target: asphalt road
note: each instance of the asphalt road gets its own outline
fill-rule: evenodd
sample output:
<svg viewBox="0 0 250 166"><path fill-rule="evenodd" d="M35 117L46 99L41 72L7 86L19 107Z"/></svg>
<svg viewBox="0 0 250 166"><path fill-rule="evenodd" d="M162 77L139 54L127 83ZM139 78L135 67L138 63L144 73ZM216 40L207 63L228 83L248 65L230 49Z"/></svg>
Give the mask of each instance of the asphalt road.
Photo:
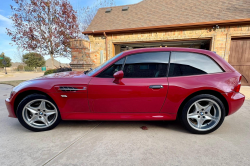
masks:
<svg viewBox="0 0 250 166"><path fill-rule="evenodd" d="M228 165L250 165L250 100L247 100L239 111L233 115L226 118L222 126L216 131L207 135L196 135L186 132L180 124L176 122L114 122L76 121L67 121L61 122L59 126L50 131L37 133L29 131L22 127L19 123L17 119L9 118L4 102L4 99L8 97L12 87L8 85L0 85L0 166L11 165L56 165L143 165L147 166L170 165L190 165L194 166L199 165ZM149 130L142 130L140 126L147 126Z"/></svg>

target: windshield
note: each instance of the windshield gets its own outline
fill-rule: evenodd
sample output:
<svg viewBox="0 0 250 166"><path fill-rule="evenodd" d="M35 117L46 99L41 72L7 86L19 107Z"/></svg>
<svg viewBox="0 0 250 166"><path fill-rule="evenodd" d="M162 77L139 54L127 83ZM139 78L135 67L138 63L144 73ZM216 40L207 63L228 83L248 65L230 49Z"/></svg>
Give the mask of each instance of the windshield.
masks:
<svg viewBox="0 0 250 166"><path fill-rule="evenodd" d="M89 76L92 76L105 66L112 61L117 58L121 56L123 54L121 53L119 54L118 54L112 58L105 62L99 66L95 68L86 74Z"/></svg>

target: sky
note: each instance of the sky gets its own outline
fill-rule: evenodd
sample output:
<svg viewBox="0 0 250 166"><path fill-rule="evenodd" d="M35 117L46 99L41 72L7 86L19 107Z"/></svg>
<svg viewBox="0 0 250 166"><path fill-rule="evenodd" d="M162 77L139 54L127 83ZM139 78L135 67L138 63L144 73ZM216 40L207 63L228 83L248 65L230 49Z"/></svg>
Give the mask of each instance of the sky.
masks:
<svg viewBox="0 0 250 166"><path fill-rule="evenodd" d="M7 56L11 58L12 60L12 62L16 62L20 61L20 58L18 58L18 54L22 54L22 51L18 51L17 48L17 46L11 41L11 37L6 34L6 28L12 29L12 21L8 18L11 16L12 12L10 5L16 6L15 5L15 3L11 0L0 0L0 26L0 55L3 51L5 54L5 56ZM78 9L79 7L90 6L96 1L94 0L69 0L72 5L74 9ZM133 4L141 1L143 0L115 0L115 4L118 6L123 5ZM70 63L70 59L64 58L55 58L62 63ZM45 56L46 61L48 58L49 60L49 56Z"/></svg>

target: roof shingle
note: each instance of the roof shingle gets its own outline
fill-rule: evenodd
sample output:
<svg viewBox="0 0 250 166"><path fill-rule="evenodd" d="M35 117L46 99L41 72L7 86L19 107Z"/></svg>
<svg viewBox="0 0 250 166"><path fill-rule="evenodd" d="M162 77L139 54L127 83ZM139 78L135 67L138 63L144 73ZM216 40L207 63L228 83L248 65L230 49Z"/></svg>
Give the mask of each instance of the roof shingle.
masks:
<svg viewBox="0 0 250 166"><path fill-rule="evenodd" d="M123 29L145 27L182 24L217 21L230 20L242 19L246 19L250 18L250 0L145 0L141 2L133 5L125 5L129 7L128 11L122 11L123 6L112 7L112 11L109 13L105 13L107 8L100 8L97 13L93 20L89 26L86 31L95 31L108 30Z"/></svg>

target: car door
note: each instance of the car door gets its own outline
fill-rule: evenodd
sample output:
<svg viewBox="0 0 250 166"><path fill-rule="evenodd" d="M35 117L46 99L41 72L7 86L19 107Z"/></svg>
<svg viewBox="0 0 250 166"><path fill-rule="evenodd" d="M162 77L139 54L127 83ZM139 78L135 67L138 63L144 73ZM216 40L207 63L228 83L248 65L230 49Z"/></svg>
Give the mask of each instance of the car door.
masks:
<svg viewBox="0 0 250 166"><path fill-rule="evenodd" d="M160 112L161 108L165 101L168 89L168 85L167 74L169 58L169 52L149 52L145 53L132 54L120 60L109 67L91 80L88 87L88 96L92 112L103 113L155 113ZM123 70L124 74L124 78L122 79L120 85L113 82L114 81L113 74L119 70Z"/></svg>

